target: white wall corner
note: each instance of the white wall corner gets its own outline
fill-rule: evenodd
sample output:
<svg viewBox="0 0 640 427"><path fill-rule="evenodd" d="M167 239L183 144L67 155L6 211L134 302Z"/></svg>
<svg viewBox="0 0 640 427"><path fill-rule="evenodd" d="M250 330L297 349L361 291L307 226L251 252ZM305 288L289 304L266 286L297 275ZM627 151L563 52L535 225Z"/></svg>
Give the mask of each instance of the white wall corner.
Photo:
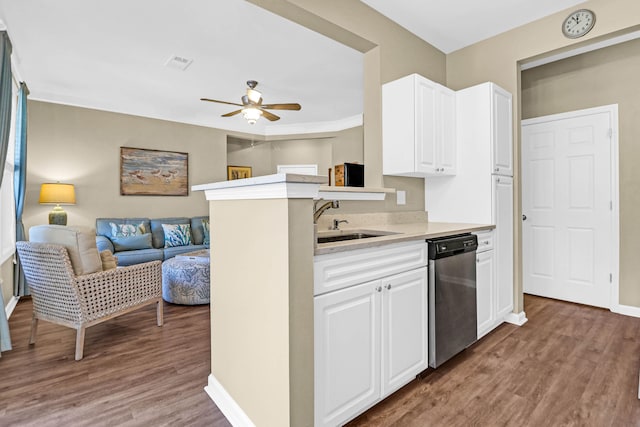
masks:
<svg viewBox="0 0 640 427"><path fill-rule="evenodd" d="M7 304L5 308L5 311L7 319L9 319L15 308L19 299L19 297L13 296L12 297Z"/></svg>
<svg viewBox="0 0 640 427"><path fill-rule="evenodd" d="M524 311L523 311L519 313L509 313L509 314L505 316L505 322L519 326L521 326L525 324L528 320Z"/></svg>
<svg viewBox="0 0 640 427"><path fill-rule="evenodd" d="M208 385L203 388L216 405L234 427L255 427L255 425L243 410L212 374L210 374L208 378Z"/></svg>

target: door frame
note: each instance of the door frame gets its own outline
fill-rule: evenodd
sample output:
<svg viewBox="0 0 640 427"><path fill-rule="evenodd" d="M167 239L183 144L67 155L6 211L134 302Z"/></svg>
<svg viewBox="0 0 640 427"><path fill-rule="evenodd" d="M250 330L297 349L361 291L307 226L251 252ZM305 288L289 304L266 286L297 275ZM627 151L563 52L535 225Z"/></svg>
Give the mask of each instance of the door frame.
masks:
<svg viewBox="0 0 640 427"><path fill-rule="evenodd" d="M609 114L611 126L610 168L611 174L611 195L612 209L610 229L611 235L611 245L610 249L611 259L611 270L610 311L640 317L640 309L635 309L633 314L629 313L625 306L621 306L619 300L619 248L620 242L619 213L619 145L618 104L611 104L602 106L521 120L520 134L522 135L522 126L580 117L594 114L605 113ZM525 149L520 149L520 159L521 163ZM525 242L522 238L520 250L522 254ZM524 197L524 189L521 185L521 197ZM522 280L524 290L524 270Z"/></svg>

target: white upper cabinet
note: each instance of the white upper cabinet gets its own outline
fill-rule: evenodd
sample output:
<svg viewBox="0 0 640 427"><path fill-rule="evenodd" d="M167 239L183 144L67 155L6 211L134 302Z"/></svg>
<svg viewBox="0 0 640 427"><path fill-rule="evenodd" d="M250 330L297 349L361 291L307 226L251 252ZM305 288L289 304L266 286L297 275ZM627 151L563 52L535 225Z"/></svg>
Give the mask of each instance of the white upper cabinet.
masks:
<svg viewBox="0 0 640 427"><path fill-rule="evenodd" d="M383 161L383 174L390 175L422 177L430 176L455 175L457 166L456 133L456 99L455 92L441 85L416 74L413 74L383 85L382 90Z"/></svg>
<svg viewBox="0 0 640 427"><path fill-rule="evenodd" d="M506 176L513 176L513 154L512 150L513 146L513 130L511 125L512 121L512 95L503 89L494 84L490 84L492 95L492 122L493 166L493 173Z"/></svg>

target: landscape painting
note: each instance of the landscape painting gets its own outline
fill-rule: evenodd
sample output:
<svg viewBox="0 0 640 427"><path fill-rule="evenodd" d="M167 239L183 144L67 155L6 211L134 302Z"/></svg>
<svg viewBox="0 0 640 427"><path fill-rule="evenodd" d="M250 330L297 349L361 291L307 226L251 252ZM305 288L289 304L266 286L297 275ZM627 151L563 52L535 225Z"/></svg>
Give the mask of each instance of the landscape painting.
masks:
<svg viewBox="0 0 640 427"><path fill-rule="evenodd" d="M188 153L174 152L126 147L121 147L120 160L121 167L120 174L120 195L145 195L178 196L188 196Z"/></svg>

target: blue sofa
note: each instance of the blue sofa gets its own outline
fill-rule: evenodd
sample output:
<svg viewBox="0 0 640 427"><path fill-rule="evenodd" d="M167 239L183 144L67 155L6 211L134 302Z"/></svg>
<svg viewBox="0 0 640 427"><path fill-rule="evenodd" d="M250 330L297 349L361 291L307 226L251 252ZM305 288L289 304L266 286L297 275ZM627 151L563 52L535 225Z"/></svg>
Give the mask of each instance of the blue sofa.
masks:
<svg viewBox="0 0 640 427"><path fill-rule="evenodd" d="M99 251L109 250L118 258L118 266L126 266L156 260L163 261L183 253L209 248L209 244L204 244L205 234L203 227L202 220L208 220L208 216L189 217L176 217L152 219L146 218L96 218L96 243ZM142 223L147 233L151 233L150 243L141 245L138 243L129 245L112 236L112 228L111 223L118 224L128 224L137 225ZM191 224L191 245L169 247L165 248L165 239L162 224Z"/></svg>

